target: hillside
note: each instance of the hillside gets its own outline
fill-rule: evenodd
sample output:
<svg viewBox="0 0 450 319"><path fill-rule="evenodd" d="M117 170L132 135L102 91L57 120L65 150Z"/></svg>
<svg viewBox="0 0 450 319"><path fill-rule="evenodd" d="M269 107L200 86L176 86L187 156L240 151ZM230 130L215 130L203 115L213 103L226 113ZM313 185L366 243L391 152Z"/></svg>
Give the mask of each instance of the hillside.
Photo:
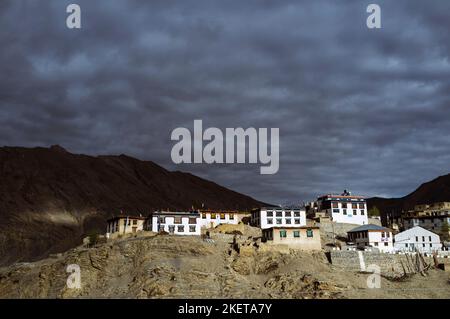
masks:
<svg viewBox="0 0 450 319"><path fill-rule="evenodd" d="M323 252L313 252L262 250L253 248L237 251L232 247L233 235L213 234L214 242L206 242L197 236L179 236L157 235L148 233L113 241L90 248L78 247L60 255L33 263L19 264L0 269L0 298L195 298L299 298L413 298L450 298L448 273L434 269L429 270L426 277L418 274L400 281L381 277L381 289L368 289L367 284L368 274L346 268L342 269L335 267L329 263ZM81 289L69 289L66 284L69 275L66 271L67 265L76 264L80 267ZM248 240L248 235L237 237L237 242L244 242Z"/></svg>
<svg viewBox="0 0 450 319"><path fill-rule="evenodd" d="M401 198L381 198L377 197L368 199L368 204L369 208L375 206L380 209L384 218L386 214L391 213L395 216L399 216L402 210L405 211L412 209L416 204L430 204L434 202L450 201L450 174L441 176L431 181L424 183L413 192L408 195Z"/></svg>
<svg viewBox="0 0 450 319"><path fill-rule="evenodd" d="M21 261L35 260L46 256L50 253L64 251L81 243L83 236L92 230L104 231L106 219L122 211L126 213L146 215L156 209L190 209L192 205L199 207L203 202L206 208L247 209L263 204L251 198L190 174L179 172L170 172L152 162L138 160L124 155L95 157L70 153L57 145L50 148L28 148L6 147L0 148L0 265Z"/></svg>

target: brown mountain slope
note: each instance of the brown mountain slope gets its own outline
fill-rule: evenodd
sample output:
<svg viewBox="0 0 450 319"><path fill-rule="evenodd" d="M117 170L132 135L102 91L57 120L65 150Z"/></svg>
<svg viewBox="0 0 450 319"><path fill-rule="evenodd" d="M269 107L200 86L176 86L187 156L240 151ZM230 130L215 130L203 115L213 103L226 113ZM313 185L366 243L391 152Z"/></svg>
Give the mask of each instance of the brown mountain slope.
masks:
<svg viewBox="0 0 450 319"><path fill-rule="evenodd" d="M128 213L146 215L155 209L189 209L193 205L199 206L203 202L207 208L240 209L249 209L263 204L256 200L187 173L168 171L152 162L139 160L125 156L102 156L96 157L72 154L57 146L49 148L24 148L8 147L0 148L0 265L18 261L39 259L50 253L63 251L78 244L86 233L95 229L104 231L106 219L122 211Z"/></svg>
<svg viewBox="0 0 450 319"><path fill-rule="evenodd" d="M368 199L368 204L369 208L376 206L381 211L383 219L385 219L387 214L391 214L394 216L399 216L402 210L405 211L412 209L416 204L430 204L435 202L450 201L450 174L441 176L429 182L423 184L413 192L406 196L401 198L381 198L377 197Z"/></svg>

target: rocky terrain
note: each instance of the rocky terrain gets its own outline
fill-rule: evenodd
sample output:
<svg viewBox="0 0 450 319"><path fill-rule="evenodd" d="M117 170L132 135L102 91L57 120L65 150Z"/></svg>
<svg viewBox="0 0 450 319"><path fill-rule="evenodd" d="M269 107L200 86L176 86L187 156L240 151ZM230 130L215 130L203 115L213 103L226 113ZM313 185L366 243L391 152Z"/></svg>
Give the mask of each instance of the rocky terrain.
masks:
<svg viewBox="0 0 450 319"><path fill-rule="evenodd" d="M230 229L218 230L211 234L212 240L207 240L197 237L172 236L152 233L142 233L136 236L118 239L90 248L80 246L69 251L38 262L17 264L0 269L0 298L268 298L450 298L449 272L434 269L427 272L426 277L418 275L399 281L383 277L381 281L381 289L367 289L368 274L332 267L322 251L313 253L269 248L257 243L256 239L248 234L246 227L243 235L230 235ZM66 270L69 264L78 264L81 270L81 289L69 289L66 284L69 275ZM252 229L252 234L257 235L258 229Z"/></svg>
<svg viewBox="0 0 450 319"><path fill-rule="evenodd" d="M29 148L7 147L0 148L0 265L7 265L14 262L36 260L46 257L50 253L65 251L80 244L84 236L92 231L104 232L106 225L106 219L120 213L147 215L155 209L190 209L204 204L205 208L236 209L247 210L262 204L256 200L187 173L168 171L152 162L138 160L124 155L95 157L70 153L58 145L50 148Z"/></svg>

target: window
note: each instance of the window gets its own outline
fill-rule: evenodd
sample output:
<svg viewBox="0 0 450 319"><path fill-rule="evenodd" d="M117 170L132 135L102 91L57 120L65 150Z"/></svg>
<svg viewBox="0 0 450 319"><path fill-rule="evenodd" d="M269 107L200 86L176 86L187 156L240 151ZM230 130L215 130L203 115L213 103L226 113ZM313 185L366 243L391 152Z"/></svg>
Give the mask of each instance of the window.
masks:
<svg viewBox="0 0 450 319"><path fill-rule="evenodd" d="M408 247L408 243L405 243L405 247Z"/></svg>
<svg viewBox="0 0 450 319"><path fill-rule="evenodd" d="M352 209L357 209L357 204L355 203L352 204Z"/></svg>
<svg viewBox="0 0 450 319"><path fill-rule="evenodd" d="M273 212L271 211L269 212L268 210L267 215L269 217L273 217Z"/></svg>
<svg viewBox="0 0 450 319"><path fill-rule="evenodd" d="M387 238L391 237L390 236L390 232L387 232L386 235Z"/></svg>
<svg viewBox="0 0 450 319"><path fill-rule="evenodd" d="M432 244L431 243L429 244L430 248L432 248Z"/></svg>
<svg viewBox="0 0 450 319"><path fill-rule="evenodd" d="M299 231L295 231L293 232L294 238L299 238L300 236L300 232Z"/></svg>
<svg viewBox="0 0 450 319"><path fill-rule="evenodd" d="M277 212L276 213L276 217L282 217L283 216L281 211Z"/></svg>
<svg viewBox="0 0 450 319"><path fill-rule="evenodd" d="M273 219L272 218L268 218L267 220L267 224L273 224Z"/></svg>
<svg viewBox="0 0 450 319"><path fill-rule="evenodd" d="M347 210L345 209L343 209L343 214L346 215L347 215Z"/></svg>
<svg viewBox="0 0 450 319"><path fill-rule="evenodd" d="M178 232L184 232L184 225L179 225L177 228Z"/></svg>
<svg viewBox="0 0 450 319"><path fill-rule="evenodd" d="M290 211L285 211L285 216L287 217L288 216L292 216L292 212Z"/></svg>
<svg viewBox="0 0 450 319"><path fill-rule="evenodd" d="M189 219L188 223L191 224L196 224L196 218L189 218Z"/></svg>
<svg viewBox="0 0 450 319"><path fill-rule="evenodd" d="M138 220L137 222L137 220L133 220L133 225L137 225Z"/></svg>
<svg viewBox="0 0 450 319"><path fill-rule="evenodd" d="M423 247L425 247L425 244L422 244Z"/></svg>
<svg viewBox="0 0 450 319"><path fill-rule="evenodd" d="M311 237L309 238L313 237L313 230L311 229L307 229L307 237Z"/></svg>
<svg viewBox="0 0 450 319"><path fill-rule="evenodd" d="M420 241L419 240L417 235L415 238L416 238L416 242Z"/></svg>
<svg viewBox="0 0 450 319"><path fill-rule="evenodd" d="M282 219L281 218L277 218L276 220L276 224L282 224Z"/></svg>
<svg viewBox="0 0 450 319"><path fill-rule="evenodd" d="M430 235L429 237L429 241L431 242L432 241L432 237Z"/></svg>
<svg viewBox="0 0 450 319"><path fill-rule="evenodd" d="M338 203L337 202L333 202L332 204L332 208L338 208Z"/></svg>
<svg viewBox="0 0 450 319"><path fill-rule="evenodd" d="M287 234L285 230L280 230L280 238L286 238L287 236Z"/></svg>
<svg viewBox="0 0 450 319"><path fill-rule="evenodd" d="M385 241L384 246L388 246L388 243L386 242Z"/></svg>
<svg viewBox="0 0 450 319"><path fill-rule="evenodd" d="M211 219L216 219L216 214L215 213L211 213Z"/></svg>
<svg viewBox="0 0 450 319"><path fill-rule="evenodd" d="M343 203L341 204L343 209L346 209L347 208L347 204L345 203Z"/></svg>
<svg viewBox="0 0 450 319"><path fill-rule="evenodd" d="M291 224L291 219L290 218L286 218L286 224Z"/></svg>
<svg viewBox="0 0 450 319"><path fill-rule="evenodd" d="M181 217L175 217L174 220L174 224L181 224L182 222L182 221Z"/></svg>
<svg viewBox="0 0 450 319"><path fill-rule="evenodd" d="M225 218L225 214L223 213L220 214L220 219L224 220Z"/></svg>
<svg viewBox="0 0 450 319"><path fill-rule="evenodd" d="M300 213L301 212L298 211L294 212L294 217L300 217Z"/></svg>
<svg viewBox="0 0 450 319"><path fill-rule="evenodd" d="M378 242L376 242L375 241L374 246L378 246Z"/></svg>
<svg viewBox="0 0 450 319"><path fill-rule="evenodd" d="M164 231L164 225L159 225L158 228L159 233L160 232Z"/></svg>
<svg viewBox="0 0 450 319"><path fill-rule="evenodd" d="M229 216L230 219L234 219L234 214L232 213L230 213Z"/></svg>
<svg viewBox="0 0 450 319"><path fill-rule="evenodd" d="M422 241L425 242L425 236L422 236Z"/></svg>
<svg viewBox="0 0 450 319"><path fill-rule="evenodd" d="M191 225L190 227L189 225L189 230L191 233L196 232L196 226Z"/></svg>
<svg viewBox="0 0 450 319"><path fill-rule="evenodd" d="M169 232L172 233L174 232L175 228L175 226L173 225L169 225Z"/></svg>
<svg viewBox="0 0 450 319"><path fill-rule="evenodd" d="M300 219L294 219L294 224L300 224Z"/></svg>
<svg viewBox="0 0 450 319"><path fill-rule="evenodd" d="M333 209L333 213L339 213L339 209Z"/></svg>
<svg viewBox="0 0 450 319"><path fill-rule="evenodd" d="M353 215L357 215L357 210L355 208L353 211Z"/></svg>
<svg viewBox="0 0 450 319"><path fill-rule="evenodd" d="M364 210L361 210L360 213L363 217L365 214Z"/></svg>
<svg viewBox="0 0 450 319"><path fill-rule="evenodd" d="M207 218L206 215L207 217L206 213L202 213L202 219L206 219Z"/></svg>
<svg viewBox="0 0 450 319"><path fill-rule="evenodd" d="M160 223L163 224L165 223L165 217L160 217L159 220Z"/></svg>

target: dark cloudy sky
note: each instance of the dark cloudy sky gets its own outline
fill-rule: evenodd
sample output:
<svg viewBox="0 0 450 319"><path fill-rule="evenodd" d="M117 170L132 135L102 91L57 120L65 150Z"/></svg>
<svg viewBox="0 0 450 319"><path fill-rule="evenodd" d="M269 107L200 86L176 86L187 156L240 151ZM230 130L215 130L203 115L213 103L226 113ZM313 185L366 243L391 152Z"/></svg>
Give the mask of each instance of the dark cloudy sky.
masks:
<svg viewBox="0 0 450 319"><path fill-rule="evenodd" d="M420 183L450 172L450 0L334 1L270 1L266 0L222 1L206 0L202 1L58 0L0 0L0 144L12 146L47 146L58 143L71 152L93 154L125 154L154 161L167 168L188 171L262 200L280 204L312 199L318 194L341 191L345 188L362 195L401 196L415 189ZM171 161L171 131L178 126L192 129L194 119L202 119L205 127L280 127L280 169L277 175L259 175L259 165L174 165ZM369 30L366 26L366 6L374 1L382 7L382 30ZM77 2L82 7L82 30L66 29L66 5Z"/></svg>

